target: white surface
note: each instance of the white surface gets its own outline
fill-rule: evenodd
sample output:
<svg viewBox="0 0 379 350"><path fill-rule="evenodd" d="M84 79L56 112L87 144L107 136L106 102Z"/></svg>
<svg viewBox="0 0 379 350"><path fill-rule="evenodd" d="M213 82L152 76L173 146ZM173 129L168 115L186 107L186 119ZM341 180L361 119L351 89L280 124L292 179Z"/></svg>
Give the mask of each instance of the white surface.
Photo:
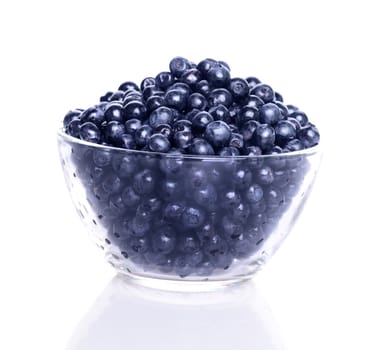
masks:
<svg viewBox="0 0 379 350"><path fill-rule="evenodd" d="M129 335L142 335L143 341L132 349L169 348L189 326L191 334L206 334L187 315L197 316L198 309L157 306L162 323L176 326L175 340L160 336L152 329L133 328L132 318L139 313L134 303L137 296L118 294L117 283L110 282L114 272L102 262L99 252L89 242L72 206L61 175L55 143L55 128L67 109L90 105L105 91L116 88L124 80L140 80L146 75L165 69L171 56L182 55L196 61L206 57L221 58L230 64L234 75L256 75L283 93L286 101L299 105L321 129L325 153L322 167L312 195L296 227L276 256L256 279L245 311L238 302L232 307L220 306L226 320L219 325L222 331L230 321L236 331L247 329L246 340L266 342L265 350L284 345L288 349L378 349L378 260L379 233L377 218L379 192L377 183L378 69L377 35L379 31L374 1L278 1L188 2L184 4L164 1L124 2L36 1L1 2L0 7L1 52L0 57L1 132L0 143L1 165L0 326L0 349L86 349L80 339L98 349L114 334L118 348L128 348ZM198 348L223 348L222 333L212 332L214 339L212 344ZM143 324L143 315L153 315L148 301L143 300L138 321ZM213 320L219 316L207 305L203 320ZM129 326L121 333L117 320ZM255 348L247 343L236 348ZM130 311L130 318L118 310ZM191 343L183 336L184 344Z"/></svg>

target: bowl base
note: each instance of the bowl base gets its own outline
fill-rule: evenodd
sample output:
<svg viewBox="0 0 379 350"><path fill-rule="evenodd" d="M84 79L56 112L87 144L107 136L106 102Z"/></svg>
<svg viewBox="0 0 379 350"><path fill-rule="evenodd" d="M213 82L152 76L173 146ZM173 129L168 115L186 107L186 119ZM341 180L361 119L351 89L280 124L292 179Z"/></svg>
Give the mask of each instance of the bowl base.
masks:
<svg viewBox="0 0 379 350"><path fill-rule="evenodd" d="M183 279L181 280L167 279L159 277L148 277L129 272L122 269L116 268L119 277L127 283L146 288L176 292L212 292L232 287L250 281L257 270L251 272L251 274L225 279L217 279L189 280Z"/></svg>

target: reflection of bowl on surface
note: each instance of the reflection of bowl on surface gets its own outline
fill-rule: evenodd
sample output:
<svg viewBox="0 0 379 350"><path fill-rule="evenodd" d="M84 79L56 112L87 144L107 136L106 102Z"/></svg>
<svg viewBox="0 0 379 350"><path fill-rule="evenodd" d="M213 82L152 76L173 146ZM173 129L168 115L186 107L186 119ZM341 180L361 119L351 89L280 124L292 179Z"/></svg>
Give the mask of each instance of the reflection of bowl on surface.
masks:
<svg viewBox="0 0 379 350"><path fill-rule="evenodd" d="M221 285L246 279L259 269L281 244L293 225L302 208L315 177L320 159L319 146L297 152L255 157L247 156L230 157L208 156L192 156L180 154L162 154L120 149L85 142L67 135L60 131L58 135L59 151L67 184L77 210L98 246L104 250L106 258L118 271L148 283L154 280L170 283L190 281L191 283L207 281L207 285Z"/></svg>
<svg viewBox="0 0 379 350"><path fill-rule="evenodd" d="M206 293L180 293L160 291L125 283L123 276L118 276L111 281L87 314L80 322L70 340L66 350L151 349L180 350L195 349L253 349L276 350L285 349L279 331L269 307L253 283L249 282L243 285Z"/></svg>

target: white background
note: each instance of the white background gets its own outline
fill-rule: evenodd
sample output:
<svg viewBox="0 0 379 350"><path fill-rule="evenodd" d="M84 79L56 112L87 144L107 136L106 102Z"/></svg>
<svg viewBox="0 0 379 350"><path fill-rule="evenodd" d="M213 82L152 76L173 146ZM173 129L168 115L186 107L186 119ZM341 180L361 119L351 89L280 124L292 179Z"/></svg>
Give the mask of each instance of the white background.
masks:
<svg viewBox="0 0 379 350"><path fill-rule="evenodd" d="M196 62L208 56L230 63L233 76L256 75L282 93L286 102L299 105L321 129L324 159L314 191L295 229L274 258L256 279L249 301L254 303L241 326L249 335L244 343L236 327L231 329L239 338L238 349L277 349L272 345L251 345L261 337L274 339L277 328L283 340L277 341L288 349L378 349L379 302L379 258L377 142L379 128L378 117L378 22L375 1L185 1L24 1L0 2L0 179L0 235L0 349L116 349L179 348L172 338L154 333L151 322L144 328L133 329L132 318L142 317L154 305L140 299L140 308L133 308L136 299L118 295L118 280L110 282L114 272L102 261L100 253L90 243L70 201L61 173L54 132L68 109L92 105L106 91L114 89L125 80L137 81L166 69L171 58L179 54ZM220 337L229 325L221 325L206 336L202 332L207 325L193 322L184 329L176 328L167 315L186 319L190 311L168 306L158 309L157 324L164 324L183 335L183 344L197 334L198 349L227 347ZM221 314L233 324L244 315L240 305ZM134 333L141 340L129 348L128 342ZM264 319L270 332L261 331L259 319ZM117 324L125 324L124 332L112 333ZM205 309L210 317L211 323L221 317ZM87 339L76 346L74 339ZM93 302L108 285L98 302ZM100 345L109 338L109 347ZM107 336L102 335L101 329L107 329ZM77 326L88 310L88 316Z"/></svg>

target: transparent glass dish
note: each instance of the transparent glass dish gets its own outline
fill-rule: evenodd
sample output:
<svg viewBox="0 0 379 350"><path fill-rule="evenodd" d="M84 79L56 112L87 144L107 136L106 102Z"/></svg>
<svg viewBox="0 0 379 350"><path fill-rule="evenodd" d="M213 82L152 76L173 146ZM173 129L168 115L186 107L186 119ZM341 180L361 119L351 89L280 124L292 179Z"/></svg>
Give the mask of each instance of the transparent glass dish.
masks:
<svg viewBox="0 0 379 350"><path fill-rule="evenodd" d="M317 173L321 157L320 146L296 152L273 155L225 157L215 156L196 156L177 154L162 154L114 148L82 141L72 137L59 130L58 135L59 152L66 183L77 211L95 243L103 250L106 260L119 272L145 285L168 289L216 288L251 278L275 252L291 230L310 192Z"/></svg>

